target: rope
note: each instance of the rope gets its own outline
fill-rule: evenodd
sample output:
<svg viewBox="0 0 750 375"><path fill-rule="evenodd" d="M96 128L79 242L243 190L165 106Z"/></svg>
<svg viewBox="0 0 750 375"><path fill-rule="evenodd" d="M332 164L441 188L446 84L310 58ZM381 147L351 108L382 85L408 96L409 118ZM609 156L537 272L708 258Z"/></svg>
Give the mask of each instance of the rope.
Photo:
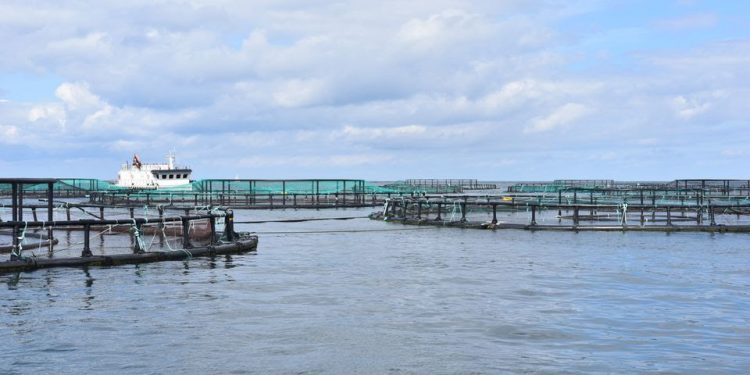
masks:
<svg viewBox="0 0 750 375"><path fill-rule="evenodd" d="M25 236L28 225L27 221L24 221L24 227L21 232L20 236L16 238L19 240L18 251L16 254L15 250L12 250L12 254L22 260L25 259L22 257L23 247L23 243L25 240Z"/></svg>
<svg viewBox="0 0 750 375"><path fill-rule="evenodd" d="M42 242L42 238L40 235L39 240L39 245L38 250L41 252L42 245L43 241ZM41 229L42 233L44 231L45 227L45 223L43 222ZM48 237L48 239L47 240L51 242L52 239Z"/></svg>
<svg viewBox="0 0 750 375"><path fill-rule="evenodd" d="M70 243L69 246L65 247L61 247L52 251L53 254L59 252L73 250L73 246L75 246L80 245L84 243L84 241L79 241L81 242ZM93 238L99 237L103 235L108 232L112 232L113 228L120 225L118 225L112 226L114 225L108 225L106 229L93 235ZM118 248L120 247L115 247Z"/></svg>
<svg viewBox="0 0 750 375"><path fill-rule="evenodd" d="M457 209L460 213L461 210L460 205L457 200L456 202L454 199L453 203L453 207L452 208L449 222L453 222L456 215L456 213Z"/></svg>
<svg viewBox="0 0 750 375"><path fill-rule="evenodd" d="M137 243L140 250L145 251L145 244L142 239L140 233L140 231L136 225L136 220L132 219L133 223L131 229L135 237L135 239Z"/></svg>
<svg viewBox="0 0 750 375"><path fill-rule="evenodd" d="M317 234L340 233L353 233L376 232L390 232L403 231L426 230L435 230L437 227L420 227L418 228L410 228L388 229L381 229L359 230L335 230L313 231L278 231L256 232L252 233L259 234Z"/></svg>
<svg viewBox="0 0 750 375"><path fill-rule="evenodd" d="M345 217L323 218L318 218L296 219L290 219L272 220L250 221L235 221L234 224L247 224L270 223L292 223L312 221L342 220L360 219L365 218L370 218L367 216L361 216L359 217Z"/></svg>
<svg viewBox="0 0 750 375"><path fill-rule="evenodd" d="M165 231L166 227L166 224L163 219L161 229L161 231L166 243L168 248L172 251L177 251L171 247L168 237ZM189 260L193 258L192 253L183 247L184 248L178 249L180 250L184 252L185 252L188 257L187 259Z"/></svg>

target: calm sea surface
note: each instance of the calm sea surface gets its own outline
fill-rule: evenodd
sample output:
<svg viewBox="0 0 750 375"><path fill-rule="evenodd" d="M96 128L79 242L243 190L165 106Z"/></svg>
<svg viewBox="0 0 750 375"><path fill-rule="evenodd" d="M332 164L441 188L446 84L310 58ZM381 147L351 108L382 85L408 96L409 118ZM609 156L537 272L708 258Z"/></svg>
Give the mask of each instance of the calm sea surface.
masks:
<svg viewBox="0 0 750 375"><path fill-rule="evenodd" d="M215 374L275 373L311 374L680 373L749 373L750 363L750 235L737 234L589 233L463 230L446 228L416 228L363 219L293 223L241 224L238 229L259 232L260 242L257 254L111 268L55 269L0 276L0 338L0 374L154 373ZM237 221L281 218L364 217L371 209L323 211L239 211Z"/></svg>

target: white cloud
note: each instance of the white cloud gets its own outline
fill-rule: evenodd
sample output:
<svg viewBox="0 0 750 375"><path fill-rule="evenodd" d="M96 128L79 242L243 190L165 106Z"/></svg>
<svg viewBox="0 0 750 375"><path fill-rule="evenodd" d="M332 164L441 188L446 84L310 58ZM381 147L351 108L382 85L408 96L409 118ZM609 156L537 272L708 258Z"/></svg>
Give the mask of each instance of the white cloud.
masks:
<svg viewBox="0 0 750 375"><path fill-rule="evenodd" d="M682 96L678 96L673 99L672 103L676 113L678 117L682 119L687 120L691 119L707 111L711 108L711 104L707 102L701 102L695 99L689 99Z"/></svg>
<svg viewBox="0 0 750 375"><path fill-rule="evenodd" d="M334 142L340 140L358 147L365 147L392 151L398 148L400 152L416 152L421 149L463 147L488 141L487 136L495 133L490 124L460 124L445 126L429 126L416 124L391 127L362 127L347 125L341 129L331 132L329 139Z"/></svg>
<svg viewBox="0 0 750 375"><path fill-rule="evenodd" d="M92 32L80 37L74 37L66 39L51 41L47 47L47 50L52 53L63 54L95 54L109 51L109 44L106 33L98 32Z"/></svg>
<svg viewBox="0 0 750 375"><path fill-rule="evenodd" d="M52 104L44 104L35 106L29 111L28 116L28 120L31 122L37 122L37 121L50 119L56 122L62 126L64 126L66 121L66 116L65 109L59 104L54 103Z"/></svg>
<svg viewBox="0 0 750 375"><path fill-rule="evenodd" d="M0 142L6 144L15 144L19 142L20 137L18 128L16 126L4 125L0 125Z"/></svg>
<svg viewBox="0 0 750 375"><path fill-rule="evenodd" d="M314 156L261 156L245 157L230 161L234 164L253 168L258 167L293 167L297 166L312 167L353 166L364 166L389 162L393 160L394 156L383 154L363 154L341 154Z"/></svg>
<svg viewBox="0 0 750 375"><path fill-rule="evenodd" d="M136 1L118 5L46 2L0 4L0 34L5 52L0 57L0 85L6 85L5 75L17 72L54 76L62 83L54 93L39 93L43 100L0 99L2 134L35 154L54 151L71 157L84 149L104 155L148 149L160 157L172 144L189 150L186 155L205 162L217 176L236 174L233 163L211 164L229 149L237 149L248 172L283 159L284 171L302 168L301 175L326 162L352 172L349 166L368 165L367 171L379 171L371 160L393 163L421 159L422 163L379 170L400 176L431 171L423 165L440 162L447 172L469 172L465 166L475 159L507 165L510 180L531 172L530 161L541 171L559 168L524 155L540 148L563 155L563 150L579 150L605 156L590 160L603 166L657 147L667 150L658 159L678 161L680 147L702 141L705 153L720 154L727 148L722 139L747 140L746 102L750 99L750 42L747 27L734 22L719 8L704 13L638 16L626 30L608 22L615 15L607 2L436 0L428 2L340 2L291 0L282 2L167 2ZM560 131L589 124L585 133ZM712 32L695 37L695 29L710 27ZM629 146L628 153L616 151Z"/></svg>
<svg viewBox="0 0 750 375"><path fill-rule="evenodd" d="M424 19L415 18L408 21L402 26L398 33L398 38L403 41L409 43L415 43L432 42L438 39L450 38L457 33L472 27L478 19L477 15L472 15L460 10L454 9L449 9L436 14L431 15Z"/></svg>
<svg viewBox="0 0 750 375"><path fill-rule="evenodd" d="M312 104L326 99L325 84L322 80L316 79L301 80L295 79L286 81L279 86L273 94L273 98L278 105L285 108L304 106Z"/></svg>
<svg viewBox="0 0 750 375"><path fill-rule="evenodd" d="M56 89L55 94L65 105L70 110L83 110L100 107L103 104L101 98L91 92L87 83L63 83Z"/></svg>
<svg viewBox="0 0 750 375"><path fill-rule="evenodd" d="M576 103L568 103L556 109L548 115L534 120L530 126L523 130L528 133L546 132L575 122L591 112L591 110L582 104Z"/></svg>
<svg viewBox="0 0 750 375"><path fill-rule="evenodd" d="M343 128L340 134L348 139L355 140L366 140L370 141L381 140L385 138L398 138L406 136L420 136L428 133L428 128L423 125L411 125L389 128L361 128L348 125Z"/></svg>

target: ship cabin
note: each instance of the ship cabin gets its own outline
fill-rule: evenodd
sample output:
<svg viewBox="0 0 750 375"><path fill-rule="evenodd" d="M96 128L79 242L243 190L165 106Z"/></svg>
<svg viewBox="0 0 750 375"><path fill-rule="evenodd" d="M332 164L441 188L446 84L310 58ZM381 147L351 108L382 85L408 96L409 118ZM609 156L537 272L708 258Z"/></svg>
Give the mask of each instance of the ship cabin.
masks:
<svg viewBox="0 0 750 375"><path fill-rule="evenodd" d="M155 179L160 180L190 179L191 169L171 169L169 170L152 170L151 172Z"/></svg>

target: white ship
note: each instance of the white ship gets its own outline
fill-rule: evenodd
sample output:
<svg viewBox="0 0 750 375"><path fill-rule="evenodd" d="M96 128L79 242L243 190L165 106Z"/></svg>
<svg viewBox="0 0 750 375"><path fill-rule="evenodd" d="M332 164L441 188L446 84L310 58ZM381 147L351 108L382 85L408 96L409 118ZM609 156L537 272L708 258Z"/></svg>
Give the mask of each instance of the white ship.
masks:
<svg viewBox="0 0 750 375"><path fill-rule="evenodd" d="M133 157L132 164L127 162L122 165L117 178L116 185L122 187L134 189L158 189L182 187L186 189L190 189L191 168L185 167L180 167L176 166L174 153L170 152L167 156L167 163L142 163L137 154Z"/></svg>

